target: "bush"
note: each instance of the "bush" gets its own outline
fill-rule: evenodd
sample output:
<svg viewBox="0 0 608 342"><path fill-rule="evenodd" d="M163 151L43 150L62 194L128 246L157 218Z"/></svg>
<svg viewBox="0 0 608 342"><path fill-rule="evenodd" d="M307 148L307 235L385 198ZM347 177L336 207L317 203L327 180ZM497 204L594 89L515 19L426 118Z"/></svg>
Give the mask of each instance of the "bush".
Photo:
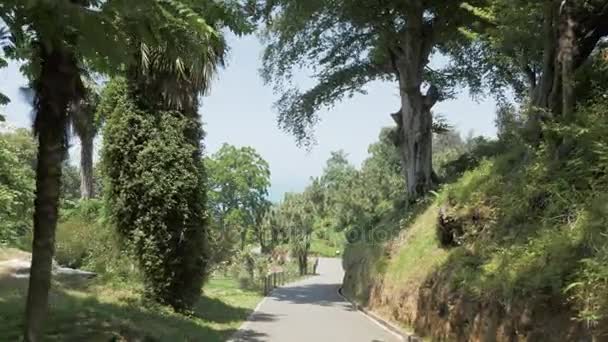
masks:
<svg viewBox="0 0 608 342"><path fill-rule="evenodd" d="M62 217L66 219L69 218L79 218L85 221L90 222L95 222L103 220L103 201L96 199L90 199L77 201L71 205L66 208L63 208Z"/></svg>
<svg viewBox="0 0 608 342"><path fill-rule="evenodd" d="M91 241L98 237L90 234L97 234L100 230L98 227L92 228L95 223L87 222L77 218L58 223L56 234L55 258L59 264L65 266L73 268L80 268L84 265L85 261L91 254Z"/></svg>
<svg viewBox="0 0 608 342"><path fill-rule="evenodd" d="M139 274L131 257L127 246L122 244L116 232L109 225L105 224L101 212L101 202L93 200L79 203L79 209L74 209L59 222L56 234L56 244L55 259L60 265L75 268L80 268L95 272L102 277L123 281L131 281L139 279Z"/></svg>

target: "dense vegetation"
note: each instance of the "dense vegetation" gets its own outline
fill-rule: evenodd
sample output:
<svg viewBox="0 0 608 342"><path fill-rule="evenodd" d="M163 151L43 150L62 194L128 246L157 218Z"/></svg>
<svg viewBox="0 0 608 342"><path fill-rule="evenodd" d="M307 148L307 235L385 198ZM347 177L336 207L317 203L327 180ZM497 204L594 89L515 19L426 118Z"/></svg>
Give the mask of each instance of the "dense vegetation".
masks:
<svg viewBox="0 0 608 342"><path fill-rule="evenodd" d="M604 0L474 0L396 0L274 1L114 0L0 0L0 68L10 60L21 61L33 102L33 130L0 132L0 258L32 261L26 281L0 268L0 310L8 312L5 335L34 342L50 336L69 339L146 339L153 335L168 339L204 340L226 338L232 330L218 332L208 327L216 323L226 330L244 318L258 297L253 291L269 272L284 271L306 276L311 255L344 256L346 294L393 319L437 340L525 340L604 339L608 334L608 244L606 231L608 168L608 47L608 3ZM319 111L364 91L371 81L391 82L399 88L399 110L390 114L397 126L383 129L361 167L352 166L343 150L332 153L323 172L300 193L287 193L279 203L269 202L270 166L253 148L225 145L214 154L204 156L200 97L209 92L211 80L224 62L228 48L224 33L239 35L255 32L258 24L265 41L262 76L278 93L278 125L310 148ZM431 110L439 102L456 96L463 86L475 96L496 97L498 138L463 138ZM57 263L96 272L97 280L72 283L53 276ZM65 317L86 306L84 329L65 332ZM82 148L79 169L66 160L71 136L79 139ZM300 70L311 71L316 84L303 91L293 78ZM102 162L93 166L93 138L103 132ZM56 300L58 316L48 314L49 300ZM49 316L59 327L57 332L44 326ZM448 60L437 67L431 63L433 56ZM164 332L163 323L181 325ZM202 296L206 280L211 293ZM215 314L230 316L213 322ZM0 105L10 100L0 93ZM238 305L230 296L245 299Z"/></svg>
<svg viewBox="0 0 608 342"><path fill-rule="evenodd" d="M436 340L551 340L588 338L603 339L607 333L605 234L604 218L605 148L606 81L606 46L608 7L605 1L414 1L343 1L323 2L276 1L267 11L267 48L264 57L265 74L281 96L278 102L279 123L300 141L310 140L319 110L365 90L364 85L376 78L398 82L403 108L393 115L398 127L389 130L363 166L341 181L334 196L340 199L335 215L348 240L344 256L346 293L390 318ZM433 104L451 96L458 85L466 85L474 96L494 95L499 103L497 115L498 139L489 141L480 137L463 141L442 122L430 123ZM298 68L311 69L318 83L303 92L291 81ZM435 53L450 60L438 68L429 68L429 57ZM378 162L378 146L384 146L384 161Z"/></svg>

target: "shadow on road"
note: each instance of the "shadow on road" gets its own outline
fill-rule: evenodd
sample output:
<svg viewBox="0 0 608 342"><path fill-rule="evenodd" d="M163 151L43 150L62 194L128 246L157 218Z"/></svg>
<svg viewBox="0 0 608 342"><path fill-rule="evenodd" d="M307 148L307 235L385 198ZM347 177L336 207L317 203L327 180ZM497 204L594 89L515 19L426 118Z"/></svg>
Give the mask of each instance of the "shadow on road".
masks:
<svg viewBox="0 0 608 342"><path fill-rule="evenodd" d="M268 340L268 336L267 334L254 331L254 330L247 329L245 330L241 330L238 332L238 336L231 340L228 341L232 342L267 342Z"/></svg>
<svg viewBox="0 0 608 342"><path fill-rule="evenodd" d="M348 310L352 310L351 306L338 294L338 290L342 284L313 284L296 286L281 288L273 292L270 297L279 301L283 301L295 304L309 304L325 306L341 306Z"/></svg>
<svg viewBox="0 0 608 342"><path fill-rule="evenodd" d="M251 322L270 322L277 321L279 316L278 315L270 314L262 312L256 312L252 314L251 315L248 320Z"/></svg>

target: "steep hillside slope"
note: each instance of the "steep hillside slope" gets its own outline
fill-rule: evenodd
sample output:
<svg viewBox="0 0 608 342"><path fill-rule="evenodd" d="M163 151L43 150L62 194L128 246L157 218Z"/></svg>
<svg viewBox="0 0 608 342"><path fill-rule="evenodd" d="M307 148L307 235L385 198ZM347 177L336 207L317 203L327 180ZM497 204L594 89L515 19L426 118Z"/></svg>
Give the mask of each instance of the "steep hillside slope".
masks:
<svg viewBox="0 0 608 342"><path fill-rule="evenodd" d="M435 341L607 341L608 326L605 318L608 311L608 200L605 190L606 174L576 160L557 166L540 155L533 155L522 149L482 163L475 170L467 172L457 181L444 187L434 198L419 206L416 213L396 224L399 233L392 235L382 226L371 229L368 236L393 236L387 241L373 238L349 244L345 252L344 264L346 272L343 291L374 311Z"/></svg>

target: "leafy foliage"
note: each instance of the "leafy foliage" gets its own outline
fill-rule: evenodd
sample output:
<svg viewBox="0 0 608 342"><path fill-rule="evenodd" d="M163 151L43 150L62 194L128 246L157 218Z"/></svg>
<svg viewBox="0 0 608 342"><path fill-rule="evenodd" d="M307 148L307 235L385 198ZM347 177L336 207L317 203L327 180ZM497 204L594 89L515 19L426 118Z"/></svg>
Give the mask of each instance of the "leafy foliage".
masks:
<svg viewBox="0 0 608 342"><path fill-rule="evenodd" d="M342 151L332 152L321 177L312 180L311 184L301 193L287 195L277 208L278 226L286 230L292 245L292 251L297 255L308 255L311 248L326 255L335 256L336 251L342 251L346 242L361 241L373 235L374 228L382 221L405 203L405 197L403 193L403 181L398 153L391 139L392 129L383 129L378 141L369 147L370 156L359 170L350 164L346 154ZM285 233L279 231L280 236Z"/></svg>
<svg viewBox="0 0 608 342"><path fill-rule="evenodd" d="M404 205L405 201L405 196L402 190L404 187L401 166L396 147L391 143L391 130L385 129L380 135L379 141L369 147L370 156L363 164L362 168L354 173L342 183L334 195L334 208L333 212L336 221L335 227L341 231L345 231L349 239L361 239L385 217L397 207Z"/></svg>
<svg viewBox="0 0 608 342"><path fill-rule="evenodd" d="M271 205L267 197L270 184L270 172L268 163L251 147L238 148L230 145L224 144L217 152L205 160L208 179L208 205L215 229L211 232L217 248L213 248L217 254L215 258L220 260L229 258L236 248L243 250L248 240L248 236L252 235L263 250L266 251L268 244L262 221L266 212ZM240 239L234 239L240 235Z"/></svg>
<svg viewBox="0 0 608 342"><path fill-rule="evenodd" d="M479 21L477 15L463 7L461 1L387 1L380 3L373 1L340 0L336 1L272 1L267 9L265 37L268 43L263 58L263 76L268 84L272 82L281 96L276 105L279 113L279 126L293 134L299 143L309 143L312 129L318 120L317 113L324 108L330 108L338 102L359 93L365 93L365 85L374 80L384 80L397 81L404 65L408 68L423 68L415 72L424 73L424 81L440 86L443 97L448 96L454 83L453 78L438 72L428 72L424 70L428 61L418 65L411 61L398 61L401 54L405 54L404 49L416 49L413 43L424 45L419 52L423 54L432 50L436 47L445 50L468 39L457 30L461 27L475 26ZM293 77L301 69L311 72L317 82L312 88L303 91L293 84ZM481 5L483 1L468 1L469 5ZM419 18L423 27L417 29L413 28Z"/></svg>
<svg viewBox="0 0 608 342"><path fill-rule="evenodd" d="M30 133L24 129L13 132L0 134L0 245L13 244L30 232L31 228L31 218L33 211L34 189L34 174L33 170L36 146Z"/></svg>

